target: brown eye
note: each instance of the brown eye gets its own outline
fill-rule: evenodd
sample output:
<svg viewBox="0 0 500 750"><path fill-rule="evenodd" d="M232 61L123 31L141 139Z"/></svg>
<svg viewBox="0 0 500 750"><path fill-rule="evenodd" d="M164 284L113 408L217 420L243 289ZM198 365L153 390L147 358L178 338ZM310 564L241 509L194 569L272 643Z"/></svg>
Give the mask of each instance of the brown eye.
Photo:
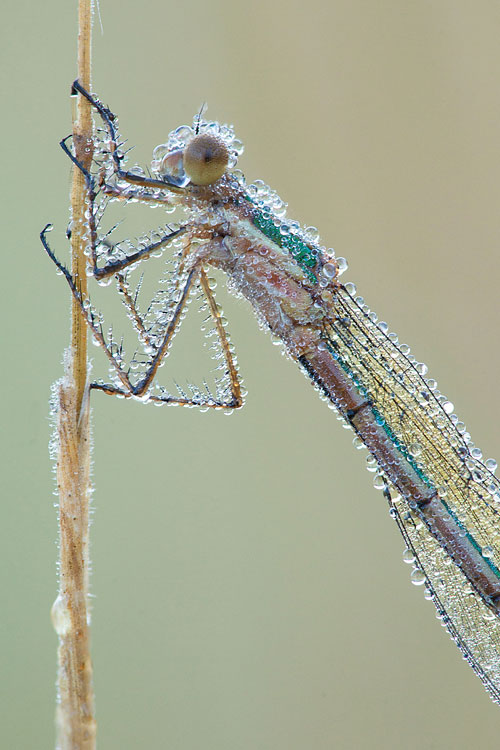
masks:
<svg viewBox="0 0 500 750"><path fill-rule="evenodd" d="M189 177L192 183L196 185L208 185L219 179L224 173L228 164L229 156L228 150L223 141L213 135L201 133L195 136L189 143L185 149L183 159L185 172Z"/></svg>

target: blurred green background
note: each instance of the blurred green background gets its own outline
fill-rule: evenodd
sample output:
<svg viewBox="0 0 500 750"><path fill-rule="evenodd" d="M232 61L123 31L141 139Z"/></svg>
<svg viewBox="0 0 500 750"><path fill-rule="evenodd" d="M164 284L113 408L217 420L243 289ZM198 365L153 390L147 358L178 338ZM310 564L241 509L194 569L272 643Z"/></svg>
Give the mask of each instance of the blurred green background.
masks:
<svg viewBox="0 0 500 750"><path fill-rule="evenodd" d="M341 748L460 748L497 746L500 714L436 620L433 607L410 582L402 541L351 439L293 364L280 356L243 302L220 293L248 392L246 407L234 416L146 406L94 395L95 511L92 538L93 645L99 748L290 750ZM95 23L93 88L120 116L121 130L143 164L172 128L189 121L205 100L209 116L233 123L247 150L239 163L249 179L265 179L289 204L289 215L320 228L323 241L349 260L348 279L429 368L486 455L500 457L498 421L500 230L498 207L500 168L500 6L496 0L408 0L265 3L147 2L137 4L100 0L104 35ZM3 256L3 474L0 746L7 748L52 748L56 642L48 614L56 592L56 517L49 452L49 385L61 375L61 355L68 341L68 290L39 246L38 231L49 220L57 226L51 241L64 259L70 167L57 142L71 130L69 87L75 72L76 11L74 2L34 3L23 0L4 9L2 31ZM164 221L158 211L144 229ZM198 382L204 373L179 373ZM191 346L180 332L178 347Z"/></svg>

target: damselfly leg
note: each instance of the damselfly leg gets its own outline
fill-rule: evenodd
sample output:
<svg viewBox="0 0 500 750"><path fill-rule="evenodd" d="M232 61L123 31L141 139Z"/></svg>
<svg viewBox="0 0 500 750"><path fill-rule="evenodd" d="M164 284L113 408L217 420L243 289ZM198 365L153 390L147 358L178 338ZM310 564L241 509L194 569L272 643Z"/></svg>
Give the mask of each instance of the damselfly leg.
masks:
<svg viewBox="0 0 500 750"><path fill-rule="evenodd" d="M99 225L110 198L118 199L170 204L172 194L182 195L190 190L159 180L144 178L121 169L122 155L119 151L114 115L75 81L74 89L87 98L102 117L106 128L106 142L98 144L93 150L97 173L90 172L68 146L68 137L61 142L62 149L86 178L88 209L89 270L98 282L109 281L114 277L120 297L137 335L143 353L126 362L122 343L115 340L111 333L106 337L101 316L83 296L69 270L57 259L47 240L47 233L51 227L47 225L41 233L42 243L49 256L66 279L96 342L107 356L114 383L93 382L92 387L111 395L141 398L155 402L221 409L237 408L242 405L241 389L235 364L219 307L214 298L199 249L212 238L213 232L198 222L188 222L180 227L167 227L136 247L127 240L125 252L122 243L111 244L108 232L99 235ZM216 395L206 384L202 390L191 386L191 396L178 386L179 396L174 396L158 386L155 393L150 390L157 372L163 363L184 314L188 299L196 289L200 290L212 329L217 338L220 375L217 379ZM139 310L138 298L142 277L135 290L131 288L129 271L142 261L172 245L176 245L177 259L167 294L157 294L143 313ZM131 183L136 186L123 189L123 182ZM179 239L183 243L179 252Z"/></svg>

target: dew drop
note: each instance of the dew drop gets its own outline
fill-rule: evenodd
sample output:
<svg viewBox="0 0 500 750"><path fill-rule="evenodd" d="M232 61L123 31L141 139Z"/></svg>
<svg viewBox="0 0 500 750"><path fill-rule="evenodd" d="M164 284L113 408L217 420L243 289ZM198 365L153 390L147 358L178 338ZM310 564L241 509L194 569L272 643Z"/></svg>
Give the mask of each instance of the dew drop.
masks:
<svg viewBox="0 0 500 750"><path fill-rule="evenodd" d="M416 558L414 553L411 549L407 548L406 548L403 553L403 561L408 564L412 564L414 563Z"/></svg>
<svg viewBox="0 0 500 750"><path fill-rule="evenodd" d="M319 231L316 227L312 226L309 226L304 229L304 234L307 240L311 242L317 242L319 239Z"/></svg>
<svg viewBox="0 0 500 750"><path fill-rule="evenodd" d="M488 611L483 613L483 620L487 622L492 622L496 620L496 615L494 612Z"/></svg>
<svg viewBox="0 0 500 750"><path fill-rule="evenodd" d="M335 264L336 263L332 263L328 262L329 263L325 263L322 269L322 273L327 279L331 279L335 277L337 272L337 268Z"/></svg>
<svg viewBox="0 0 500 750"><path fill-rule="evenodd" d="M427 374L428 370L427 365L424 363L418 363L415 365L418 372L421 376L425 376Z"/></svg>
<svg viewBox="0 0 500 750"><path fill-rule="evenodd" d="M422 446L417 442L415 442L410 445L409 451L410 453L413 457L418 457L422 452Z"/></svg>
<svg viewBox="0 0 500 750"><path fill-rule="evenodd" d="M348 266L347 260L343 257L339 257L336 259L339 276L340 275L342 274L347 270Z"/></svg>
<svg viewBox="0 0 500 750"><path fill-rule="evenodd" d="M420 570L416 568L412 572L410 578L411 576L411 581L413 585L419 586L424 584L426 580L426 577L424 573Z"/></svg>
<svg viewBox="0 0 500 750"><path fill-rule="evenodd" d="M51 612L51 618L53 626L57 634L61 637L66 635L71 630L71 620L69 611L65 597L59 594L52 605Z"/></svg>

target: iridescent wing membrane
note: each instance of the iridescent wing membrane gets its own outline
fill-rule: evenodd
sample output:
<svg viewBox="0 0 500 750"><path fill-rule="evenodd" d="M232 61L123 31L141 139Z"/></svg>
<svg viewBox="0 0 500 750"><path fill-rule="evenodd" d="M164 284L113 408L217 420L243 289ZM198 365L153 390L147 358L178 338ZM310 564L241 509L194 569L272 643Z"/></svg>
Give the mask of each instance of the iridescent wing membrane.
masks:
<svg viewBox="0 0 500 750"><path fill-rule="evenodd" d="M405 345L399 345L396 335L388 332L386 323L377 322L377 316L368 309L361 297L355 297L355 285L340 286L335 299L336 316L325 323L325 333L333 354L371 402L388 436L428 486L435 488L443 506L454 518L467 539L478 550L493 573L500 578L499 508L500 484L492 472L496 466L493 460L482 461L482 454L472 443L464 425L453 412L453 406L437 389L435 381L425 378L427 367L415 360ZM490 605L473 586L458 566L430 533L417 504L394 487L396 498L389 498L391 512L407 544L407 558L415 564L413 582L426 584L428 597L433 599L440 619L495 701L500 702L500 622ZM383 488L388 478L376 476L375 486Z"/></svg>

